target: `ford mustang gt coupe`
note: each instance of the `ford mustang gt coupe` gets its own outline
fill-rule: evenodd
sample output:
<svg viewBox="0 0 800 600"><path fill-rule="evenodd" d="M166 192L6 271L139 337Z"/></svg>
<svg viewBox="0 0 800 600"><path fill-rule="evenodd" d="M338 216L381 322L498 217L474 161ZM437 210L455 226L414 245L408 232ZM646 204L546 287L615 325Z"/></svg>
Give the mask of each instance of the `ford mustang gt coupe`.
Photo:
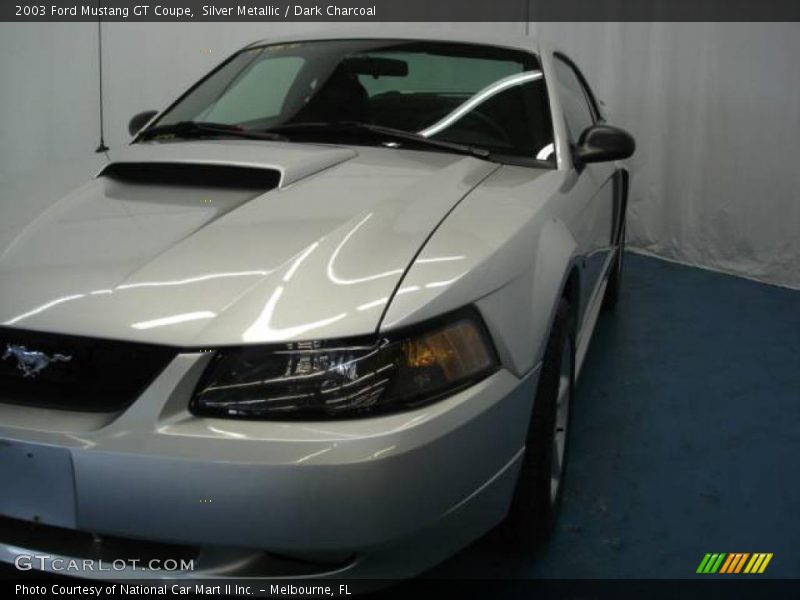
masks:
<svg viewBox="0 0 800 600"><path fill-rule="evenodd" d="M528 548L548 538L563 493L571 398L600 309L617 303L622 267L629 171L620 162L635 151L632 136L610 125L580 69L566 55L530 39L426 39L342 35L275 39L254 43L231 56L163 111L141 113L130 120L131 143L109 154L96 175L46 201L0 189L0 561L52 571L77 562L82 577L134 577L154 559L178 561L170 576L405 578L421 572L494 528L509 546ZM97 560L114 567L97 571Z"/></svg>

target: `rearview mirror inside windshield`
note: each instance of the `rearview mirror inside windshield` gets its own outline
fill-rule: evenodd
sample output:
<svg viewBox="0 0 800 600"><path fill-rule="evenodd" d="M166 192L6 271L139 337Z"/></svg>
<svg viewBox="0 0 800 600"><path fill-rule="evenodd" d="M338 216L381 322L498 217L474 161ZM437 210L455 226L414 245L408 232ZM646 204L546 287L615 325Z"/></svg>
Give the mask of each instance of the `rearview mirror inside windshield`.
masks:
<svg viewBox="0 0 800 600"><path fill-rule="evenodd" d="M382 57L360 56L346 57L342 62L342 67L349 72L358 75L367 75L376 78L383 76L404 77L408 76L408 63L403 60Z"/></svg>

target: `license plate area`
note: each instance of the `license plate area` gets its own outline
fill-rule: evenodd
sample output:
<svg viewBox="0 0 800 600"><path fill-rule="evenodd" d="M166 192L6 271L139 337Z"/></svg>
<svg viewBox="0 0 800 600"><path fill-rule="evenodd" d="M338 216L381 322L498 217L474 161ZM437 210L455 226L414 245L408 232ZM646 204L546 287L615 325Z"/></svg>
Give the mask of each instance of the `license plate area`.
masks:
<svg viewBox="0 0 800 600"><path fill-rule="evenodd" d="M64 527L75 527L76 514L74 481L72 459L68 449L14 441L0 440L0 515L25 520Z"/></svg>

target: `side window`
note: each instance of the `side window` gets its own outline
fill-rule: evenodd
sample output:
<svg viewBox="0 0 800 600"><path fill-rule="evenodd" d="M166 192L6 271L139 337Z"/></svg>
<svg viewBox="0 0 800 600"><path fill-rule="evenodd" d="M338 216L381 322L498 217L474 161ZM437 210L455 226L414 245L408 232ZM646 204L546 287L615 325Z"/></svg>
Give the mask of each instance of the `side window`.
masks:
<svg viewBox="0 0 800 600"><path fill-rule="evenodd" d="M555 66L555 72L563 110L569 135L572 141L577 141L582 132L595 122L594 113L591 107L585 89L573 67L556 55Z"/></svg>

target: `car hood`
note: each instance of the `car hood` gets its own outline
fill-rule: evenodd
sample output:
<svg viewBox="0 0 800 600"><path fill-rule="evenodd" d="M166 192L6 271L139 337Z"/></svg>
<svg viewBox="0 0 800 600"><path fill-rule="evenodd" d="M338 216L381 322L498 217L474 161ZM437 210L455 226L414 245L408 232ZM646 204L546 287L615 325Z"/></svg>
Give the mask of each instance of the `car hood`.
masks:
<svg viewBox="0 0 800 600"><path fill-rule="evenodd" d="M353 336L374 332L406 269L439 223L469 191L498 167L494 164L461 155L382 148L293 144L233 140L132 145L123 151L96 177L72 192L47 201L27 202L24 194L0 194L0 223L8 224L0 232L0 326L78 335L194 347ZM239 168L247 181L274 178L275 183L239 184L238 172L207 182L209 171Z"/></svg>

